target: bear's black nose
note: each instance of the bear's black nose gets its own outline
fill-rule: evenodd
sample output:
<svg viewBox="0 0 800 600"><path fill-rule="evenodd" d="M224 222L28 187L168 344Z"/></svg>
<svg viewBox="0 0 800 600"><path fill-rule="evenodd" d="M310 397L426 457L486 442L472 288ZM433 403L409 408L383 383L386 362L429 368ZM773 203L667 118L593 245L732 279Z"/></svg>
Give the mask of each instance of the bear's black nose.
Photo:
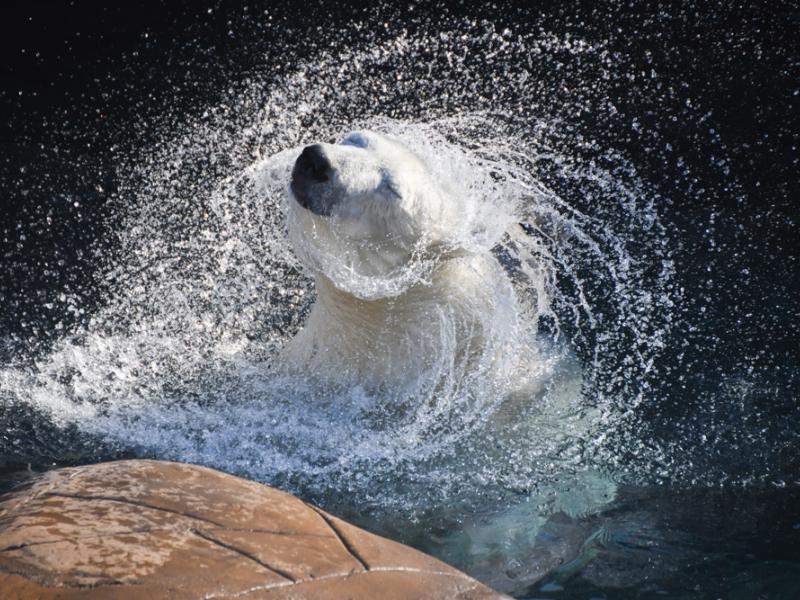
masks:
<svg viewBox="0 0 800 600"><path fill-rule="evenodd" d="M327 216L331 214L331 210L334 203L330 186L322 185L329 181L333 169L320 144L314 144L304 148L296 161L292 172L291 189L296 200L302 207L318 215Z"/></svg>
<svg viewBox="0 0 800 600"><path fill-rule="evenodd" d="M292 174L294 178L302 178L312 182L318 183L328 181L331 169L331 164L325 155L320 144L316 144L305 147L296 162Z"/></svg>

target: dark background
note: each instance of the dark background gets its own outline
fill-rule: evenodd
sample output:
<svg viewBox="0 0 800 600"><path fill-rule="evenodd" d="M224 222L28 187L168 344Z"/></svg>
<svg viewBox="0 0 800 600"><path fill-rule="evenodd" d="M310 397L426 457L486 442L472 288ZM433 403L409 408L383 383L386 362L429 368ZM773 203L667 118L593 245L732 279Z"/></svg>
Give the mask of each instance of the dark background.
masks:
<svg viewBox="0 0 800 600"><path fill-rule="evenodd" d="M266 65L279 65L283 46L293 44L293 56L313 55L313 45L297 45L298 38L328 35L334 25L358 19L378 29L383 20L401 21L411 30L421 17L445 22L463 14L528 31L546 31L608 41L611 49L632 57L632 64L658 70L665 92L651 104L636 105L623 84L615 92L614 102L647 124L657 112L690 97L710 114L704 126L714 130L715 146L708 146L692 121L660 125L662 135L693 170L689 181L662 154L643 152L635 140L609 140L632 155L645 180L668 192L673 201L661 210L679 249L675 258L684 305L679 307L682 349L671 368L695 383L670 392L673 412L692 416L691 403L702 406L722 378L757 373L763 394L756 401L771 421L797 416L800 391L800 302L798 222L798 146L800 86L800 9L796 3L517 2L491 5L447 2L375 7L370 3L301 2L281 4L250 2L133 1L118 3L33 1L3 8L0 29L0 215L0 358L24 351L34 355L86 313L65 311L52 301L65 292L86 308L103 299L95 271L101 254L111 251L115 216L105 209L115 190L119 148L156 143L147 125L165 112L190 112L213 103L228 83ZM730 177L714 165L717 151L729 162ZM652 409L662 415L664 405L652 404ZM688 188L706 190L700 197Z"/></svg>

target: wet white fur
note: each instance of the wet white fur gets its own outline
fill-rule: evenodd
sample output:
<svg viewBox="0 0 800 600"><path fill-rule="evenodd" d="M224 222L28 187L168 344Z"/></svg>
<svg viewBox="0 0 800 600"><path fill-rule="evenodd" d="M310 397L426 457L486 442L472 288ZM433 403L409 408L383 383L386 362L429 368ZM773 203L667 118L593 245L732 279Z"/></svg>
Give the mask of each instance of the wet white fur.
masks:
<svg viewBox="0 0 800 600"><path fill-rule="evenodd" d="M514 293L505 273L490 252L466 251L458 242L465 226L473 226L463 203L446 191L413 153L396 141L367 131L349 134L340 144L323 144L324 150L333 167L333 176L322 192L337 195L333 215L319 217L290 198L289 227L293 248L315 279L317 298L303 330L283 349L283 364L303 369L309 376L339 382L358 383L370 387L396 384L442 368L464 368L466 364L495 359L503 352L503 339L510 339L519 324L508 316L517 314ZM509 333L485 330L501 322ZM503 318L493 318L497 311L502 311ZM490 339L494 348L485 347Z"/></svg>

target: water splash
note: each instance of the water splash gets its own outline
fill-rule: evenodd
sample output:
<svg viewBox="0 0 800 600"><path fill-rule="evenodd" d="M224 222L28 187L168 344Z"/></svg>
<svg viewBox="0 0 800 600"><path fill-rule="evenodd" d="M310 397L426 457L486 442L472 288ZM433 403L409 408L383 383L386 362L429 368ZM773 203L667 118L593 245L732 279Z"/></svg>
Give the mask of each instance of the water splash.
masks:
<svg viewBox="0 0 800 600"><path fill-rule="evenodd" d="M665 345L675 300L669 246L654 205L655 195L624 156L592 140L567 118L568 109L596 110L598 120L614 121L615 108L600 92L586 101L584 71L614 71L616 61L601 44L551 36L518 36L483 23L463 23L463 30L408 34L322 52L276 80L253 76L231 90L231 97L184 124L161 131L154 146L136 150L121 170L115 217L121 224L113 252L107 252L103 270L104 304L31 367L3 370L4 388L57 421L140 453L210 465L323 496L345 489L380 504L403 504L396 485L381 491L387 478L417 482L413 494L437 496L459 488L468 497L469 484L528 489L563 469L613 468L617 453L606 435L642 402L654 360ZM546 390L538 397L510 402L488 368L469 378L445 355L438 367L437 385L420 384L413 390L318 389L306 378L280 376L270 367L278 350L303 322L315 293L286 240L285 209L288 172L301 144L334 138L358 128L374 129L400 138L422 157L433 173L459 187L464 204L485 228L468 243L492 252L505 269L519 300L518 313L504 315L508 325L497 329L536 350L528 371ZM581 71L563 81L583 86L568 104L549 72L563 68ZM414 279L422 275L410 269L403 276Z"/></svg>

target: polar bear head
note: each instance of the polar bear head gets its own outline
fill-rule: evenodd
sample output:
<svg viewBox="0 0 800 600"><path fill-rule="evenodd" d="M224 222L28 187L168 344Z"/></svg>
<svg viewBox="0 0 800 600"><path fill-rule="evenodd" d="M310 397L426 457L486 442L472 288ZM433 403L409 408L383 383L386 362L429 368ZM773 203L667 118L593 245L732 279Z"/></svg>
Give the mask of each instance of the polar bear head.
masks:
<svg viewBox="0 0 800 600"><path fill-rule="evenodd" d="M350 287L342 284L345 273L354 278L393 279L412 261L447 248L456 215L452 197L415 154L397 140L369 131L348 133L338 144L313 144L304 148L294 164L290 182L289 230L294 249L306 267L326 275L339 287Z"/></svg>

